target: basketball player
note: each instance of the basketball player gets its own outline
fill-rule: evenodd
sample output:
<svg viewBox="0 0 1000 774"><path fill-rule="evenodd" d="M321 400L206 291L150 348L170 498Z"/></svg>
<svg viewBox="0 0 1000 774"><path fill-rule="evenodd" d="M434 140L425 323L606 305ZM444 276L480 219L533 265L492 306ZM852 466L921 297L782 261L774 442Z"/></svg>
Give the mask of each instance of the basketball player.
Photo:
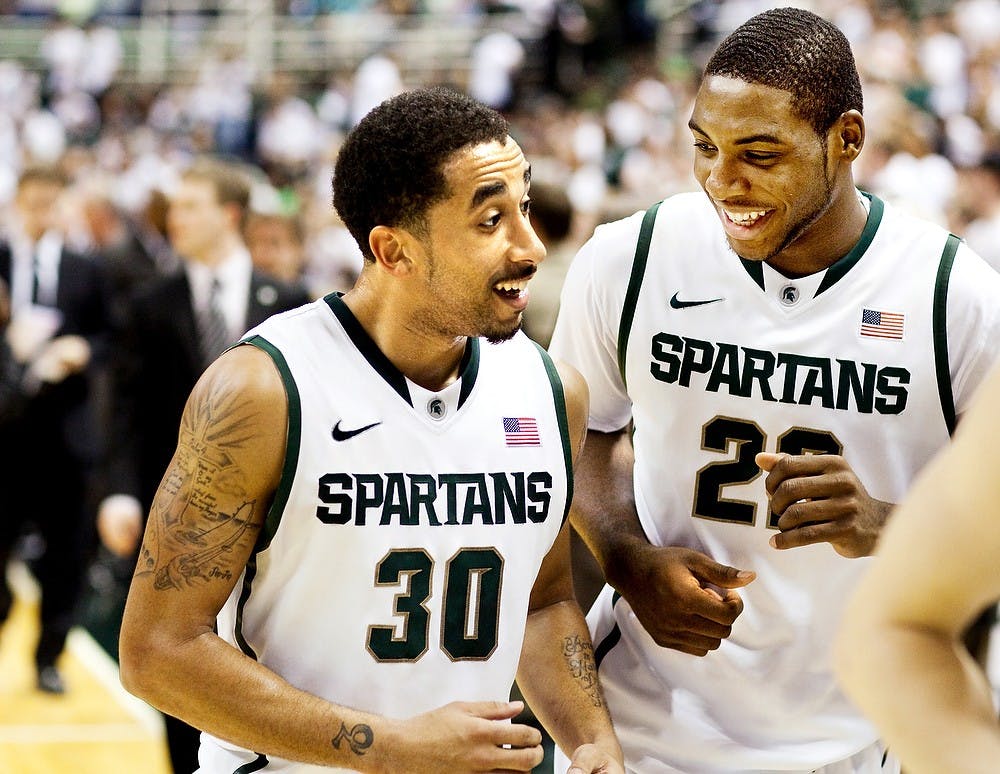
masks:
<svg viewBox="0 0 1000 774"><path fill-rule="evenodd" d="M545 254L528 221L530 168L499 114L445 89L411 91L380 105L351 132L339 154L334 185L334 204L367 258L354 288L271 318L213 363L193 391L182 419L178 447L153 503L124 617L120 662L125 686L159 708L203 729L200 772L317 771L416 772L529 771L542 761L541 734L531 726L510 722L524 703L507 701L515 677L536 714L573 758L573 773L622 772L621 753L596 682L587 626L572 594L565 518L571 494L573 458L585 435L587 388L575 371L557 366L519 330L529 280Z"/></svg>
<svg viewBox="0 0 1000 774"><path fill-rule="evenodd" d="M1000 759L1000 734L990 684L963 644L962 635L982 609L1000 599L1000 575L997 571L997 557L1000 553L1000 477L991 451L1000 432L1000 369L983 386L951 445L923 472L894 515L879 544L876 558L849 601L836 649L838 671L848 693L871 718L909 773L963 772L968 774L994 772Z"/></svg>
<svg viewBox="0 0 1000 774"><path fill-rule="evenodd" d="M851 169L866 140L859 80L849 43L833 25L802 9L778 9L755 16L722 42L708 63L690 115L696 177L705 191L676 195L633 217L600 227L571 266L550 351L580 369L591 388L590 431L579 474L573 519L609 579L589 617L600 678L631 772L861 772L894 770L872 727L836 688L829 651L843 602L864 567L894 506L920 468L947 442L956 417L997 357L1000 344L1000 277L948 233L856 190Z"/></svg>

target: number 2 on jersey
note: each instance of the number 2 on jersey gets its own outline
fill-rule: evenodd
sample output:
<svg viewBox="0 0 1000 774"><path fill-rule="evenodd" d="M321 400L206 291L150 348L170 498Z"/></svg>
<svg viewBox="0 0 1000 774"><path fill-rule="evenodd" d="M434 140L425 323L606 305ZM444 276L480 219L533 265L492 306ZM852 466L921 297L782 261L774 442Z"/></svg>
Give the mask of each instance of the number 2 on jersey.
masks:
<svg viewBox="0 0 1000 774"><path fill-rule="evenodd" d="M496 549L492 548L462 548L446 563L441 634L441 648L453 661L489 659L498 644L499 606L503 565L503 559ZM404 590L396 595L392 613L403 619L402 633L398 637L394 625L371 625L368 629L367 648L377 661L416 661L427 651L430 632L430 612L426 606L432 592L431 583L434 560L422 549L395 549L388 552L376 566L375 586L400 586Z"/></svg>
<svg viewBox="0 0 1000 774"><path fill-rule="evenodd" d="M751 526L756 522L757 502L723 498L723 489L728 486L748 484L762 474L754 459L757 453L765 451L766 434L755 422L730 417L716 416L702 427L702 449L728 454L732 443L736 454L730 459L708 463L696 473L694 493L693 515L700 518L744 524ZM842 454L843 446L831 432L793 426L778 437L776 448L777 452L791 455L808 454ZM777 528L777 516L771 511L768 517L768 528Z"/></svg>

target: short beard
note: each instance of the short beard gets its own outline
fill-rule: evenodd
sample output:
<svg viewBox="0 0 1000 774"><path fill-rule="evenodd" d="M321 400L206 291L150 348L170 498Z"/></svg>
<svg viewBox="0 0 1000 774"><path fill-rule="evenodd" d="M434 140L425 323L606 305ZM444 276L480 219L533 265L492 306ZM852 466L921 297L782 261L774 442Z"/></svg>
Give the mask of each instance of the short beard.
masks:
<svg viewBox="0 0 1000 774"><path fill-rule="evenodd" d="M496 345L510 340L520 331L523 325L523 319L518 321L517 325L513 329L508 332L501 333L491 332L485 332L482 334L488 343Z"/></svg>

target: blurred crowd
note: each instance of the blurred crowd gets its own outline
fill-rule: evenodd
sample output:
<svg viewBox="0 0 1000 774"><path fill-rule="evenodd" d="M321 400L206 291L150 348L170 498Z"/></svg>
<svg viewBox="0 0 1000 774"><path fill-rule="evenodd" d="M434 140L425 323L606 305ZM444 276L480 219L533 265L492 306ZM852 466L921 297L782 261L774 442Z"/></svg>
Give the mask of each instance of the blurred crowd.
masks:
<svg viewBox="0 0 1000 774"><path fill-rule="evenodd" d="M231 45L200 50L196 77L150 86L118 81L123 49L106 13L86 19L56 15L40 46L44 72L29 72L15 61L0 61L0 213L9 208L19 170L31 163L59 164L72 180L63 208L68 240L81 250L107 249L109 223L116 215L157 227L149 208L175 184L178 171L198 154L213 153L242 161L256 177L253 210L291 219L287 239L297 245L294 254L275 259L289 274L300 272L316 295L349 282L361 259L340 228L328 201L332 164L341 136L374 104L411 85L391 50L373 51L354 71L328 73L321 82L278 71L263 80L252 61ZM693 185L686 120L702 57L722 35L770 3L753 0L702 0L657 18L640 1L514 0L504 10L518 9L544 32L537 40L521 41L503 28L486 25L464 68L434 74L506 113L535 167L535 180L563 189L580 224L577 238L598 221ZM854 45L864 81L869 138L860 171L862 186L951 226L991 261L1000 266L1000 240L996 239L1000 126L1000 6L992 0L962 0L910 6L899 0L817 0L805 4L836 21ZM413 4L356 4L366 14L412 14ZM302 14L335 7L336 3L289 3L287 11ZM110 3L117 12L135 11L137 3ZM47 3L99 9L102 3Z"/></svg>
<svg viewBox="0 0 1000 774"><path fill-rule="evenodd" d="M53 298L30 296L24 281L0 289L0 328L4 328L0 418L3 430L60 382L75 385L63 408L77 412L86 389L93 418L83 450L63 438L84 426L50 427L47 445L4 445L4 455L24 455L49 475L76 482L81 524L93 524L104 495L115 493L101 467L120 439L106 429L116 425L115 359L135 320L134 300L150 285L181 273L188 258L175 242L184 229L169 216L180 195L193 196L186 169L207 157L225 161L248 182L246 201L209 196L208 205L223 204L219 223L233 228L232 251L246 251L256 270L314 297L349 288L361 265L361 255L330 205L333 164L342 136L376 103L416 84L392 49L373 50L351 71L325 73L322 79L279 70L264 78L253 60L234 45L198 49L195 76L151 84L122 78L123 45L112 19L140 12L140 2L0 2L0 12L42 18L47 25L36 68L0 57L0 270L9 285L12 267L50 240L96 274L81 318ZM486 23L466 62L433 75L504 112L533 166L533 220L550 253L535 284L526 327L537 340L548 343L566 265L597 224L628 214L672 193L694 189L688 117L703 59L722 36L765 7L783 4L756 0L704 0L644 5L640 0L512 0L461 6L463 13L521 15L538 34L522 40L507 26ZM862 72L868 137L855 173L863 188L947 226L1000 269L1000 2L988 0L925 3L888 0L816 0L803 4L838 23L853 44ZM378 16L418 17L426 10L420 2L292 2L279 10L302 17L355 12L361 25ZM115 551L127 556L135 545L118 533ZM52 666L59 632L38 666ZM51 594L66 616L67 597ZM0 582L0 618L4 614L5 586ZM70 508L65 498L52 502L55 510ZM75 547L89 545L72 530ZM81 582L75 569L64 580ZM46 689L59 689L57 674Z"/></svg>

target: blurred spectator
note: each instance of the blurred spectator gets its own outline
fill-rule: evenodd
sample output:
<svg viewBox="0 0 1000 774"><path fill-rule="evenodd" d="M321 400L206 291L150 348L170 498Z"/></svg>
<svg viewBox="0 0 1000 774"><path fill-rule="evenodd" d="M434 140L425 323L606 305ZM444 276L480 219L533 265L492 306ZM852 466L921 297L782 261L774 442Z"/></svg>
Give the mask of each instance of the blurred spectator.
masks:
<svg viewBox="0 0 1000 774"><path fill-rule="evenodd" d="M378 52L369 56L358 65L353 77L349 120L351 128L373 108L385 100L400 93L404 88L399 66L387 52Z"/></svg>
<svg viewBox="0 0 1000 774"><path fill-rule="evenodd" d="M524 314L524 329L528 336L543 346L548 346L559 305L559 296L569 263L582 242L573 231L574 208L562 185L542 183L535 175L530 192L531 200L530 221L537 235L546 248L546 255L530 285L530 303Z"/></svg>
<svg viewBox="0 0 1000 774"><path fill-rule="evenodd" d="M363 263L363 257L354 239L332 208L314 205L311 209L311 216L306 220L310 224L307 230L308 235L305 249L306 259L304 278L312 297L320 297L334 291L346 292L353 284L361 270Z"/></svg>
<svg viewBox="0 0 1000 774"><path fill-rule="evenodd" d="M951 210L952 219L949 224L953 231L964 235L967 243L996 269L1000 272L1000 154L986 160L982 166L960 170L960 181L957 190L958 194Z"/></svg>
<svg viewBox="0 0 1000 774"><path fill-rule="evenodd" d="M468 91L470 96L487 105L501 111L506 111L514 104L517 77L525 57L525 49L519 40L508 32L501 30L487 33L473 47L470 57L470 72L468 82Z"/></svg>
<svg viewBox="0 0 1000 774"><path fill-rule="evenodd" d="M35 654L39 690L59 694L66 690L57 662L72 623L92 540L89 488L99 447L88 378L99 367L107 336L106 304L98 264L91 258L66 249L58 211L67 180L55 168L29 167L20 175L7 242L0 245L0 276L10 289L11 317L5 333L13 357L34 377L29 396L16 419L4 427L0 445L7 452L0 470L0 489L5 492L0 520L0 568L5 566L20 533L31 524L44 542L44 551L33 568L42 590L41 631Z"/></svg>
<svg viewBox="0 0 1000 774"><path fill-rule="evenodd" d="M46 71L44 87L45 94L51 96L69 93L78 89L81 75L88 57L88 43L86 33L75 24L64 18L55 17L51 22L51 27L41 41L39 51L45 63Z"/></svg>
<svg viewBox="0 0 1000 774"><path fill-rule="evenodd" d="M220 46L208 54L198 69L197 82L189 97L188 108L191 119L195 124L204 126L212 138L214 152L245 159L250 159L254 137L252 84L256 75L253 66L236 46Z"/></svg>
<svg viewBox="0 0 1000 774"><path fill-rule="evenodd" d="M281 187L302 179L321 156L327 139L326 130L311 105L299 95L296 79L287 74L279 73L274 76L269 84L266 103L259 120L256 152L261 165L274 185Z"/></svg>
<svg viewBox="0 0 1000 774"><path fill-rule="evenodd" d="M917 50L917 56L923 76L929 85L928 104L936 115L945 118L965 111L968 103L967 48L951 28L949 16L945 13L929 13L922 19Z"/></svg>
<svg viewBox="0 0 1000 774"><path fill-rule="evenodd" d="M276 211L266 212L252 212L248 216L244 232L245 241L254 266L261 271L288 283L302 282L305 262L303 224L297 213Z"/></svg>
<svg viewBox="0 0 1000 774"><path fill-rule="evenodd" d="M168 272L176 266L176 259L169 250L160 231L146 218L155 217L155 210L163 194L151 196L146 208L136 216L127 213L114 201L109 182L101 179L90 179L77 193L77 209L83 220L89 244L94 251L100 255L108 289L109 317L117 326L123 324L129 297L142 285L160 274Z"/></svg>

